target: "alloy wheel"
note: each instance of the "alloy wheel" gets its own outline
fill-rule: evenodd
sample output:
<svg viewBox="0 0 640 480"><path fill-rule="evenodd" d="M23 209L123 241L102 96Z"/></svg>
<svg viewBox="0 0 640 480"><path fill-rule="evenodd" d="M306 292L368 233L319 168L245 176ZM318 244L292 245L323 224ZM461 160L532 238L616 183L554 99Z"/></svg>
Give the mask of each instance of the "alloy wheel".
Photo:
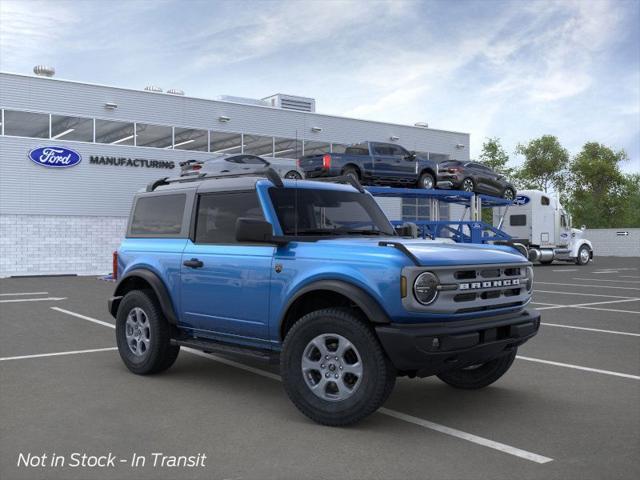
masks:
<svg viewBox="0 0 640 480"><path fill-rule="evenodd" d="M150 350L150 340L151 326L147 315L141 307L134 307L127 316L125 327L125 336L130 350L137 356L143 356Z"/></svg>
<svg viewBox="0 0 640 480"><path fill-rule="evenodd" d="M364 372L362 358L355 346L346 337L336 334L329 333L319 335L310 341L304 350L301 361L301 368L305 382L314 395L324 400L335 401L342 401L352 396L361 385Z"/></svg>

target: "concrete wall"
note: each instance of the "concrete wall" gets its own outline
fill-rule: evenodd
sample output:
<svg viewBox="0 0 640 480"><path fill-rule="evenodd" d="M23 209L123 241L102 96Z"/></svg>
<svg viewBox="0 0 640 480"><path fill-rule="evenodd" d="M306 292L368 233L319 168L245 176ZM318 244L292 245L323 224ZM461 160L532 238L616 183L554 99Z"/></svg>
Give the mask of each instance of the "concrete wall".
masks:
<svg viewBox="0 0 640 480"><path fill-rule="evenodd" d="M617 229L587 229L584 237L592 242L594 250L594 257L601 256L639 257L640 257L640 228L619 228ZM620 235L617 233L624 233L625 231L629 235Z"/></svg>

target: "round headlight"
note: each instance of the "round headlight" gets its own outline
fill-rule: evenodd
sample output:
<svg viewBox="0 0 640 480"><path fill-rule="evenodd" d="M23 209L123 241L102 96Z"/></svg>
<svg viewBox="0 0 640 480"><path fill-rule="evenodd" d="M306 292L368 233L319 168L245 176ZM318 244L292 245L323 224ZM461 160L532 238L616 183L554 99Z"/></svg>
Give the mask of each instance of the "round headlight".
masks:
<svg viewBox="0 0 640 480"><path fill-rule="evenodd" d="M428 305L434 302L437 296L438 292L437 288L439 284L439 279L433 272L424 272L417 277L414 283L414 287L413 288L415 297L417 301L424 305Z"/></svg>
<svg viewBox="0 0 640 480"><path fill-rule="evenodd" d="M526 284L527 292L531 293L533 288L533 282L534 276L533 267L529 266L526 270Z"/></svg>

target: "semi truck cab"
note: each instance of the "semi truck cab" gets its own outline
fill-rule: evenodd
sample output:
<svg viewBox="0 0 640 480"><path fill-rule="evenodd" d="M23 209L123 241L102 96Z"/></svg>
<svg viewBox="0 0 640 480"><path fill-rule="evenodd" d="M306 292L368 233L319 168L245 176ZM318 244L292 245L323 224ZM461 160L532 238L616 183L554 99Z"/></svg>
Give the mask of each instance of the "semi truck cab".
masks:
<svg viewBox="0 0 640 480"><path fill-rule="evenodd" d="M524 244L528 248L530 261L545 264L551 264L554 260L563 261L571 261L581 265L589 263L593 258L593 248L591 242L585 238L585 225L578 229L572 227L571 217L557 199L547 193L537 190L527 190L519 192L512 206L493 209L493 224L500 227L512 237L512 241Z"/></svg>

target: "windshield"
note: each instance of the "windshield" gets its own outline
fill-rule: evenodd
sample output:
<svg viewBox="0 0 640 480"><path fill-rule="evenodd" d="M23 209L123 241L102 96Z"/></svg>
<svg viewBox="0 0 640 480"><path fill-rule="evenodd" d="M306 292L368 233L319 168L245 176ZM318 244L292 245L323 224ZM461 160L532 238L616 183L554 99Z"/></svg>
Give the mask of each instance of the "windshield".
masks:
<svg viewBox="0 0 640 480"><path fill-rule="evenodd" d="M394 231L388 220L375 201L371 196L365 194L347 191L286 188L270 188L269 193L284 235L330 235L334 236L347 235L395 235Z"/></svg>

